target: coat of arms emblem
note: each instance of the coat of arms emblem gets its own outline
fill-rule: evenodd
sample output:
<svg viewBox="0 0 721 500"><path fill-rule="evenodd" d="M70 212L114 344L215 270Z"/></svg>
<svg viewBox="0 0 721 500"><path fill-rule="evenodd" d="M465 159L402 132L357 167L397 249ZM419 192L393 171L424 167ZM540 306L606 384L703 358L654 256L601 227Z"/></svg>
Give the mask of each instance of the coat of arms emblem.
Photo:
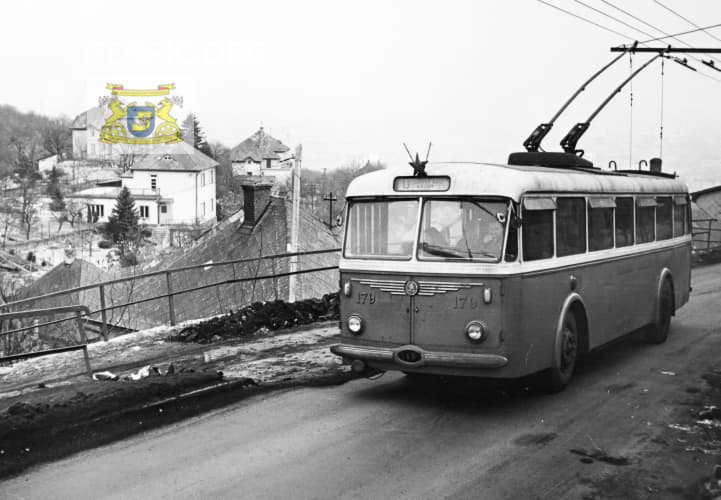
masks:
<svg viewBox="0 0 721 500"><path fill-rule="evenodd" d="M108 84L107 88L111 91L111 97L103 98L109 113L101 129L100 140L107 143L148 144L172 143L182 141L182 133L174 118L170 113L174 104L182 105L182 98L176 97L169 97L170 91L174 88L174 84L158 85L157 89L143 90L137 90L125 89L122 85ZM143 98L147 101L138 105L137 98ZM155 103L148 99L156 99Z"/></svg>

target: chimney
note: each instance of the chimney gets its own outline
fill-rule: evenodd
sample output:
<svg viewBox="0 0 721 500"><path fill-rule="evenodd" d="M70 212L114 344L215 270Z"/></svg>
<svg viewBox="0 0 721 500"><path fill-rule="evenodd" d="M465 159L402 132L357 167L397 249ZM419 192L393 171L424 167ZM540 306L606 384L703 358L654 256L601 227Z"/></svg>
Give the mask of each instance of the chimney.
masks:
<svg viewBox="0 0 721 500"><path fill-rule="evenodd" d="M272 183L267 181L257 181L250 180L241 182L244 198L244 203L243 207L244 213L244 219L243 226L247 226L254 227L263 213L270 203L271 199L271 191Z"/></svg>
<svg viewBox="0 0 721 500"><path fill-rule="evenodd" d="M660 158L651 158L649 163L650 165L650 171L658 173L662 172L662 159Z"/></svg>

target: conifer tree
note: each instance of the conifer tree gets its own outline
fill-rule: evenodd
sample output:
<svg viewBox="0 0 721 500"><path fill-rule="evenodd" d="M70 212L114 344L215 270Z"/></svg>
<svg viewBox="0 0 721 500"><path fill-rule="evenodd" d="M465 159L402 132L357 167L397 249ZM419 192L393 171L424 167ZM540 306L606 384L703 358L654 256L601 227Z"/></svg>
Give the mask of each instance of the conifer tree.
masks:
<svg viewBox="0 0 721 500"><path fill-rule="evenodd" d="M108 218L108 222L104 227L104 232L109 239L118 244L121 254L132 251L139 241L141 237L141 232L138 222L139 218L137 210L135 206L135 201L127 187L123 187L116 200L116 204Z"/></svg>
<svg viewBox="0 0 721 500"><path fill-rule="evenodd" d="M205 134L197 118L194 114L190 113L182 123L183 136L183 140L188 143L193 145L194 148L209 156L212 156L212 150L205 137Z"/></svg>

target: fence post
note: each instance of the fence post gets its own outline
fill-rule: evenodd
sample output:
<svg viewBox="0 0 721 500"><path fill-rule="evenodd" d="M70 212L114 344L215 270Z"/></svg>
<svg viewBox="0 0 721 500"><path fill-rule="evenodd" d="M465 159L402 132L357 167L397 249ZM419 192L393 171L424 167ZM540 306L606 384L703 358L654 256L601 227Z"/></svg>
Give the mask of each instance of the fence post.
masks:
<svg viewBox="0 0 721 500"><path fill-rule="evenodd" d="M167 290L168 296L168 301L170 324L171 326L175 326L176 322L174 307L173 293L171 279L171 275L170 271L166 271L165 275L166 275Z"/></svg>
<svg viewBox="0 0 721 500"><path fill-rule="evenodd" d="M710 249L711 243L712 223L713 222L712 219L709 219L708 222L707 245L707 249Z"/></svg>
<svg viewBox="0 0 721 500"><path fill-rule="evenodd" d="M106 310L105 293L104 285L100 285L99 288L100 299L101 311L101 322L102 320L101 329L101 333L104 340L105 341L109 340L108 339L107 314Z"/></svg>
<svg viewBox="0 0 721 500"><path fill-rule="evenodd" d="M77 326L80 337L80 341L86 346L83 349L84 360L88 376L92 377L92 371L87 350L87 339L82 321L81 315L81 311L76 311L75 313Z"/></svg>

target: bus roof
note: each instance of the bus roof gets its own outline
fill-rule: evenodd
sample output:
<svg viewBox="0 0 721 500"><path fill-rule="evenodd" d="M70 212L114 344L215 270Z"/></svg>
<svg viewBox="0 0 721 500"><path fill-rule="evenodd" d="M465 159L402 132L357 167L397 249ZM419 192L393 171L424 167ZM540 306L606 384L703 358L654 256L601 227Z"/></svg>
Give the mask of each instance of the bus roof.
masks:
<svg viewBox="0 0 721 500"><path fill-rule="evenodd" d="M413 174L410 168L400 169L394 168L375 171L358 177L352 181L348 188L346 197L380 196L401 196L429 194L449 196L476 195L506 197L518 202L523 194L536 192L541 193L646 193L650 194L665 193L688 193L686 184L675 178L638 173L595 170L540 167L536 166L522 166L486 163L456 162L444 163L440 162L427 164L426 173L430 176L448 176L450 180L450 188L442 192L428 191L401 192L394 190L394 178L399 177L408 177Z"/></svg>

